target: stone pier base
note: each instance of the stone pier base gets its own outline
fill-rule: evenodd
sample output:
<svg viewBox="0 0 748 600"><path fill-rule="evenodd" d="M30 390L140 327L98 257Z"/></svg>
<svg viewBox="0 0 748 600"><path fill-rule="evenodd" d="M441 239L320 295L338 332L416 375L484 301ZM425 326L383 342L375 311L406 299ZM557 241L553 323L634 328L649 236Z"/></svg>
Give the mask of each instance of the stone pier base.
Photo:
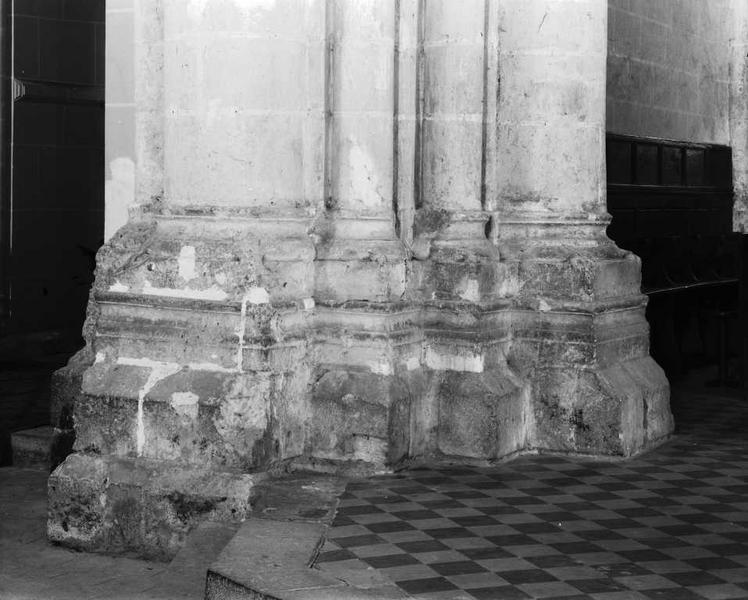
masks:
<svg viewBox="0 0 748 600"><path fill-rule="evenodd" d="M50 477L49 536L57 542L85 549L169 558L198 519L240 520L252 514L252 485L267 473L313 468L352 473L387 471L417 461L488 463L530 451L624 458L648 450L672 432L668 383L649 355L642 295L621 293L638 283L638 261L609 244L562 259L507 245L505 258L478 254L478 264L458 269L459 259L439 249L407 269L422 272L400 301L317 302L307 273L313 273L313 251L306 252L303 238L273 239L258 233L256 224L244 223L247 235L224 239L204 235L214 222L169 223L158 216L126 229L101 253L96 286L90 307L89 348L57 376L57 389L70 391L65 410L72 411L76 434L75 452ZM390 264L383 260L356 265L373 282L388 281ZM281 246L301 249L296 256L306 269L291 261L273 267L269 257ZM503 300L483 301L480 295L503 284L515 292ZM246 264L245 288L231 288L224 282L237 280L236 264ZM195 283L170 288L187 277ZM476 296L467 300L465 290L474 289ZM221 225L230 233L240 225Z"/></svg>
<svg viewBox="0 0 748 600"><path fill-rule="evenodd" d="M131 218L100 250L86 328L87 349L56 380L58 413L72 416L76 437L74 452L50 478L50 538L75 547L169 557L198 518L238 520L252 513L252 483L264 475L304 467L363 474L390 470L419 461L492 462L530 451L624 458L649 449L672 431L666 379L649 357L639 261L605 237L605 85L607 5L599 0L327 0L138 0L130 11L134 53L133 98L134 175ZM107 69L108 85L121 70Z"/></svg>

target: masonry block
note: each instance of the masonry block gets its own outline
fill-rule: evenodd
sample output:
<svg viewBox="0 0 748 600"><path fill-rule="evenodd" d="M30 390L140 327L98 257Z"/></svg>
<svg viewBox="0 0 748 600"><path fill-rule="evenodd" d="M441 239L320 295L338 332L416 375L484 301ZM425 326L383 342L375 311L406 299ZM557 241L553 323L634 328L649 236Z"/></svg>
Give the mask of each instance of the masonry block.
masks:
<svg viewBox="0 0 748 600"><path fill-rule="evenodd" d="M158 560L169 560L180 548L187 534L199 520L206 519L240 522L251 514L250 498L252 487L262 476L225 471L199 469L193 466L179 468L172 463L144 460L130 460L104 456L73 454L53 472L49 479L48 537L54 541L87 551L130 552Z"/></svg>

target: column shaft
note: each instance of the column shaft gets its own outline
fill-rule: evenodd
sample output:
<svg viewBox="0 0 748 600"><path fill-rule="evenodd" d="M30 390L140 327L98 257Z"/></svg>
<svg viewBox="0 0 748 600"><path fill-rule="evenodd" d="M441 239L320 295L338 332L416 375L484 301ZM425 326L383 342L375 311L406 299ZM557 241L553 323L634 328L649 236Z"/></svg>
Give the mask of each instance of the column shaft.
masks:
<svg viewBox="0 0 748 600"><path fill-rule="evenodd" d="M497 169L498 242L502 257L509 269L514 302L513 341L508 363L531 385L532 447L566 452L628 455L659 442L672 430L667 379L648 354L648 328L644 315L645 297L640 294L640 263L634 255L619 249L606 237L605 108L607 33L607 3L596 0L509 0L501 3L499 45L500 95L498 100Z"/></svg>
<svg viewBox="0 0 748 600"><path fill-rule="evenodd" d="M404 253L395 231L396 208L394 204L396 162L395 111L398 82L395 78L397 13L395 2L331 0L327 6L328 67L327 72L327 138L325 146L325 168L326 178L325 211L321 213L315 228L317 239L316 290L322 302L357 300L390 301L401 297L405 284Z"/></svg>
<svg viewBox="0 0 748 600"><path fill-rule="evenodd" d="M500 25L500 120L498 128L501 167L498 171L498 189L504 213L539 214L560 220L572 218L597 218L605 213L605 173L604 169L606 35L607 3L594 0L579 1L509 0L501 4Z"/></svg>

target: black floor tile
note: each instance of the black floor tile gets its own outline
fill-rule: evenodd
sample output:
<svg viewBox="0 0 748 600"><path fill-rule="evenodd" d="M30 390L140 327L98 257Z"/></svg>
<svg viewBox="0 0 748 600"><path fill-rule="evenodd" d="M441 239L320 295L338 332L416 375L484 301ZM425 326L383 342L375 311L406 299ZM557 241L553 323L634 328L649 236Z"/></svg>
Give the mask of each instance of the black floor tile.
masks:
<svg viewBox="0 0 748 600"><path fill-rule="evenodd" d="M427 534L436 539L444 539L470 537L476 537L476 534L465 528L461 527L450 527L446 528L442 528L423 530L424 533Z"/></svg>
<svg viewBox="0 0 748 600"><path fill-rule="evenodd" d="M699 570L671 573L664 574L665 577L683 587L692 586L697 586L721 584L725 583L724 580L708 572Z"/></svg>
<svg viewBox="0 0 748 600"><path fill-rule="evenodd" d="M409 594L423 594L431 592L437 592L455 590L459 588L443 577L435 577L433 578L426 578L401 581L396 581L397 585Z"/></svg>
<svg viewBox="0 0 748 600"><path fill-rule="evenodd" d="M510 583L515 584L540 583L552 581L557 581L558 579L543 569L526 569L528 570L504 571L500 572L501 577Z"/></svg>
<svg viewBox="0 0 748 600"><path fill-rule="evenodd" d="M465 591L478 600L524 600L532 598L528 594L513 586L495 586L497 587L475 588L469 588Z"/></svg>
<svg viewBox="0 0 748 600"><path fill-rule="evenodd" d="M405 552L413 554L432 552L446 551L450 548L437 540L424 540L420 541L416 541L396 543L395 545Z"/></svg>
<svg viewBox="0 0 748 600"><path fill-rule="evenodd" d="M486 572L487 569L472 561L467 560L465 561L443 562L433 563L429 563L429 567L440 575L447 576L463 575Z"/></svg>
<svg viewBox="0 0 748 600"><path fill-rule="evenodd" d="M364 561L373 567L379 569L380 569L410 565L420 563L417 559L408 554L392 554L394 555L375 556L362 558Z"/></svg>
<svg viewBox="0 0 748 600"><path fill-rule="evenodd" d="M620 591L626 589L622 584L608 578L600 577L601 578L573 580L568 580L565 582L578 589L583 593L588 594Z"/></svg>
<svg viewBox="0 0 748 600"><path fill-rule="evenodd" d="M387 533L411 530L416 529L413 525L406 521L400 520L395 520L391 521L384 521L363 525L368 529L374 533Z"/></svg>
<svg viewBox="0 0 748 600"><path fill-rule="evenodd" d="M477 548L465 548L458 550L464 555L472 560L484 560L509 557L513 555L502 548L497 546L491 545L492 546Z"/></svg>

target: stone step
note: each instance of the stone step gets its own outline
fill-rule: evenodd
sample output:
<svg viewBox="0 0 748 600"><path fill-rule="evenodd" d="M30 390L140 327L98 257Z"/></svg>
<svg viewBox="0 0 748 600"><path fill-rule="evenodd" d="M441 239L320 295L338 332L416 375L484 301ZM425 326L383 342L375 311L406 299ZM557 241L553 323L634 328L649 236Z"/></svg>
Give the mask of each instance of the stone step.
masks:
<svg viewBox="0 0 748 600"><path fill-rule="evenodd" d="M149 590L149 597L158 598L168 598L176 600L201 598L205 589L206 574L208 569L237 532L240 524L212 521L206 521L199 524L189 533L184 546L180 549L164 571L158 577L158 583L154 589Z"/></svg>
<svg viewBox="0 0 748 600"><path fill-rule="evenodd" d="M12 463L14 467L42 470L50 472L65 459L67 455L71 452L74 439L74 431L70 429L60 429L49 426L36 427L11 433Z"/></svg>
<svg viewBox="0 0 748 600"><path fill-rule="evenodd" d="M171 561L176 557L192 532L202 521L241 523L251 511L250 501L253 485L267 476L263 473L244 473L169 461L158 461L133 457L119 458L94 454L72 453L48 479L48 538L53 542L88 551L105 551L112 554L133 553L144 558ZM81 498L96 498L91 510L81 510Z"/></svg>
<svg viewBox="0 0 748 600"><path fill-rule="evenodd" d="M208 571L205 600L364 600L399 600L409 597L389 580L373 569L362 571L331 574L315 568L313 564L322 545L327 528L334 518L339 496L344 492L346 481L340 478L308 474L299 474L284 478L265 480L253 489L253 517L243 523L233 538L221 552Z"/></svg>

